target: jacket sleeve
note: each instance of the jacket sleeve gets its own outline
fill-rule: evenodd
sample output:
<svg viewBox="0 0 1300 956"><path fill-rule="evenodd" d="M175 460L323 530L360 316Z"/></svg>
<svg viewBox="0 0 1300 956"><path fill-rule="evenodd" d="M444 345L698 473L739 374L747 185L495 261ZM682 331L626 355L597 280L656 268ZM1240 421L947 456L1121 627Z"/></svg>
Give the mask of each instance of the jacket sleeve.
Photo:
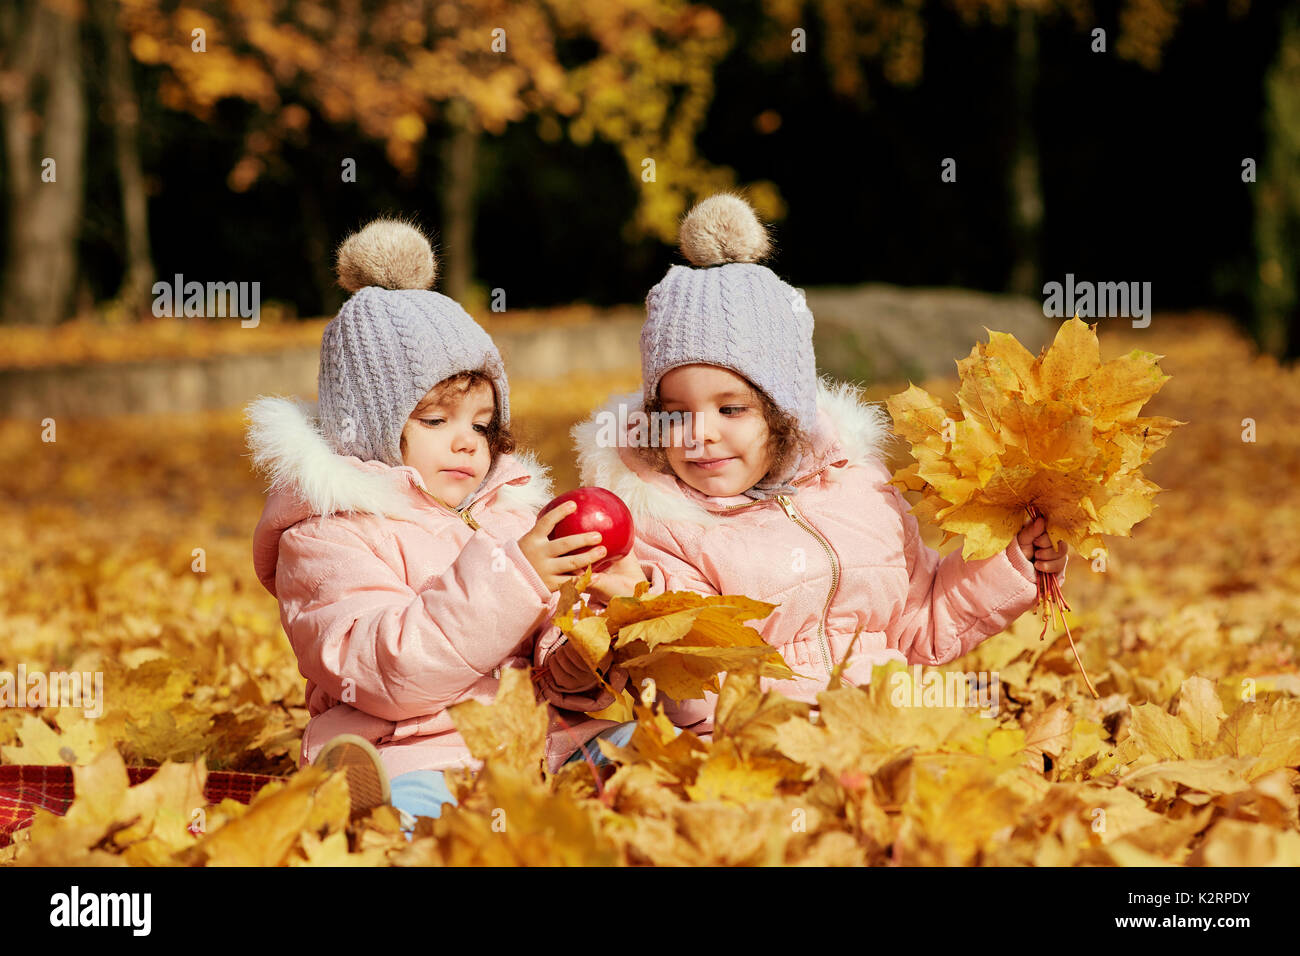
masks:
<svg viewBox="0 0 1300 956"><path fill-rule="evenodd" d="M1014 538L1003 552L985 559L964 561L959 550L942 557L922 541L917 520L909 511L909 505L897 488L885 484L884 488L902 524L909 587L904 606L886 628L887 645L905 654L909 663L932 665L947 663L969 652L986 639L998 633L1035 604L1037 596L1036 573Z"/></svg>
<svg viewBox="0 0 1300 956"><path fill-rule="evenodd" d="M639 528L634 546L634 552L651 587L648 593L661 593L677 590L692 591L706 595L721 595L719 587L687 557L686 550L670 532L658 525L650 525L643 530Z"/></svg>
<svg viewBox="0 0 1300 956"><path fill-rule="evenodd" d="M531 636L543 621L550 594L515 542L500 540L477 530L446 570L412 587L397 570L379 556L371 542L341 521L317 521L296 525L283 535L277 579L283 624L304 675L334 697L378 718L399 721L437 712L487 675Z"/></svg>

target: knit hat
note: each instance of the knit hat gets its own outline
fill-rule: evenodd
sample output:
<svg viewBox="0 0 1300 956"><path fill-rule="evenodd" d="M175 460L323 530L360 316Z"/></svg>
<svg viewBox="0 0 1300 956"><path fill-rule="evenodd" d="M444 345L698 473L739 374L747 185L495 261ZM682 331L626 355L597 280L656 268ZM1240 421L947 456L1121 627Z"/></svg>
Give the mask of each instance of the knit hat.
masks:
<svg viewBox="0 0 1300 956"><path fill-rule="evenodd" d="M400 437L409 415L432 387L457 373L482 369L490 376L495 388L496 409L503 427L509 423L509 392L503 361L490 336L451 298L430 290L438 268L429 240L414 226L394 219L377 219L347 238L337 250L337 273L340 285L353 294L323 331L318 382L319 427L337 454L401 466Z"/></svg>
<svg viewBox="0 0 1300 956"><path fill-rule="evenodd" d="M720 194L701 201L683 219L679 233L680 250L695 267L674 265L647 296L647 316L640 338L644 399L655 398L662 376L675 367L698 363L722 366L744 376L794 419L806 434L814 434L817 424L817 383L813 342L813 318L800 293L759 262L768 255L771 241L752 207L738 195ZM790 463L784 475L772 476L744 493L757 499L792 490L787 480L796 474L801 458Z"/></svg>

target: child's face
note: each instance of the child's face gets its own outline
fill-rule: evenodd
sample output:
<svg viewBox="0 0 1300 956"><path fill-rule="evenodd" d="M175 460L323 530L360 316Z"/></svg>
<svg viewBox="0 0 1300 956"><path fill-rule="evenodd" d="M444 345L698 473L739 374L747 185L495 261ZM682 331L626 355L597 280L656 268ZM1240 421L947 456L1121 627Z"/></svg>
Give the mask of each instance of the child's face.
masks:
<svg viewBox="0 0 1300 956"><path fill-rule="evenodd" d="M404 447L403 462L420 472L428 491L453 508L480 484L490 465L490 454L487 435L494 413L494 392L490 385L479 382L463 394L452 394L440 402L432 401L432 389L411 414L403 429Z"/></svg>
<svg viewBox="0 0 1300 956"><path fill-rule="evenodd" d="M689 486L708 495L724 497L740 494L761 480L771 467L768 445L769 432L758 395L745 379L731 371L717 366L694 364L674 368L664 375L659 384L660 401L665 412L690 412L691 427L684 436L696 447L684 447L682 426L674 425L671 431L672 443L666 450L668 461L675 474Z"/></svg>

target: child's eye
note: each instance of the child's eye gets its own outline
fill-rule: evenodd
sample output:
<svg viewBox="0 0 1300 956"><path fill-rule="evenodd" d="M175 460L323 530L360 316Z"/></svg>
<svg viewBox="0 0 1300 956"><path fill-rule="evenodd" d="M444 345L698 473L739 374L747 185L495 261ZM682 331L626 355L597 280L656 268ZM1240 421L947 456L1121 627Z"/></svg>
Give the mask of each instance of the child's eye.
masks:
<svg viewBox="0 0 1300 956"><path fill-rule="evenodd" d="M444 420L440 418L435 418L431 419L421 419L420 421L427 426L432 426L443 423Z"/></svg>
<svg viewBox="0 0 1300 956"><path fill-rule="evenodd" d="M480 434L487 435L489 430L489 426L485 425L475 425L474 427L479 430L480 430Z"/></svg>
<svg viewBox="0 0 1300 956"><path fill-rule="evenodd" d="M727 417L735 417L743 413L747 410L746 406L731 405L722 407L721 411L725 414L729 409L734 410L734 414Z"/></svg>

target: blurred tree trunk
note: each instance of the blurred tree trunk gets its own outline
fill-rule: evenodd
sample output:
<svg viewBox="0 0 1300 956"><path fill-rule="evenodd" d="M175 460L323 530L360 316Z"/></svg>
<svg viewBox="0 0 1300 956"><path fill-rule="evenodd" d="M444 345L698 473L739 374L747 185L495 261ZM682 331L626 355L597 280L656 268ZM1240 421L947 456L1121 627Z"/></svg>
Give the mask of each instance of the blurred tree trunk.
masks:
<svg viewBox="0 0 1300 956"><path fill-rule="evenodd" d="M76 284L78 236L84 198L86 127L85 85L81 70L80 23L38 0L6 0L0 7L0 73L5 81L0 90L0 126L3 130L9 212L7 253L0 304L0 322L51 325L67 316ZM43 181L46 158L54 161L54 181Z"/></svg>
<svg viewBox="0 0 1300 956"><path fill-rule="evenodd" d="M116 18L117 3L113 0L92 0L92 7L106 53L106 82L107 104L114 134L115 154L123 212L125 273L117 295L132 318L149 311L154 273L150 248L147 199L139 145L139 103L133 84L125 37Z"/></svg>
<svg viewBox="0 0 1300 956"><path fill-rule="evenodd" d="M304 231L304 245L314 286L319 298L321 315L334 315L345 301L341 289L337 282L329 236L329 227L324 215L319 196L308 187L297 190L301 220Z"/></svg>
<svg viewBox="0 0 1300 956"><path fill-rule="evenodd" d="M1037 19L1034 11L1021 7L1013 13L1015 28L1015 50L1013 84L1014 141L1010 183L1012 230L1012 265L1008 282L1008 291L1037 299L1041 297L1040 274L1040 257L1041 229L1044 209L1035 126L1033 120L1034 98L1039 78Z"/></svg>
<svg viewBox="0 0 1300 956"><path fill-rule="evenodd" d="M479 133L472 127L468 105L459 99L447 103L446 116L449 126L449 136L442 149L443 172L441 181L442 221L439 279L438 285L443 293L459 301L466 295L473 277L473 232L475 169Z"/></svg>
<svg viewBox="0 0 1300 956"><path fill-rule="evenodd" d="M1282 12L1277 58L1265 77L1265 152L1259 164L1257 185L1251 186L1256 213L1255 226L1258 273L1255 284L1255 338L1262 349L1280 358L1300 353L1300 308L1297 301L1297 285L1300 281L1300 16L1293 7Z"/></svg>

